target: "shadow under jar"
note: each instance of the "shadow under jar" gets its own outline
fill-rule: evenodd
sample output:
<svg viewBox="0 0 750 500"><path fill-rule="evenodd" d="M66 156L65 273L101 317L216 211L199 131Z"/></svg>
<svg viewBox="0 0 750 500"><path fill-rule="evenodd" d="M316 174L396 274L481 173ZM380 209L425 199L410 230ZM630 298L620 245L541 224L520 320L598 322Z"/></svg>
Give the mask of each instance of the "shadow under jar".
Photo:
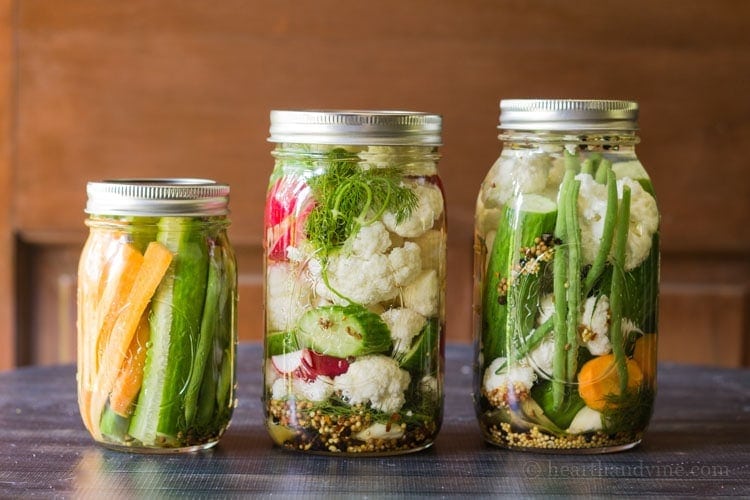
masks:
<svg viewBox="0 0 750 500"><path fill-rule="evenodd" d="M234 253L227 236L229 186L202 179L125 179L88 183L87 225L90 232L80 258L78 274L78 396L81 418L94 439L107 447L125 451L156 453L194 451L214 446L228 427L236 403L235 394L237 291L237 273Z"/></svg>
<svg viewBox="0 0 750 500"><path fill-rule="evenodd" d="M503 100L500 104L501 154L482 183L476 206L474 320L476 347L474 398L478 417L485 441L506 448L539 451L598 453L628 449L639 443L651 416L656 388L657 305L659 274L659 215L652 183L635 154L638 106L635 102L590 100Z"/></svg>
<svg viewBox="0 0 750 500"><path fill-rule="evenodd" d="M270 141L276 143L265 213L265 308L264 405L267 428L274 442L284 448L313 453L357 455L389 455L416 451L431 445L441 425L443 401L443 349L446 237L444 199L437 168L441 120L436 114L390 111L272 111Z"/></svg>

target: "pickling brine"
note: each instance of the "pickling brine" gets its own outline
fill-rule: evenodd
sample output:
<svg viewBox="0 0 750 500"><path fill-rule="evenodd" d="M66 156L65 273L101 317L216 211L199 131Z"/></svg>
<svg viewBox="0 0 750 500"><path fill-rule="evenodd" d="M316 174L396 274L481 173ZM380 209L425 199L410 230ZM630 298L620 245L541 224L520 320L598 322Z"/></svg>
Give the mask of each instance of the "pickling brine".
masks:
<svg viewBox="0 0 750 500"><path fill-rule="evenodd" d="M283 447L307 452L356 454L393 454L418 450L432 444L442 421L444 299L446 234L444 200L436 168L440 118L433 115L374 112L331 112L277 111L272 113L271 140L278 143L274 151L275 165L268 188L265 215L265 310L264 403L267 427L274 442ZM306 142L312 130L317 134L315 143Z"/></svg>
<svg viewBox="0 0 750 500"><path fill-rule="evenodd" d="M476 410L486 441L508 448L557 451L604 452L629 448L640 442L651 415L656 388L657 307L659 272L659 216L652 182L636 156L637 103L621 101L515 100L501 102L502 153L483 181L477 201L475 241L475 335L477 351L475 383Z"/></svg>
<svg viewBox="0 0 750 500"><path fill-rule="evenodd" d="M80 258L78 280L78 400L83 422L95 440L113 449L154 453L197 450L215 445L228 426L235 404L235 367L237 283L235 257L226 234L228 186L197 179L144 179L88 183L87 225L91 231Z"/></svg>

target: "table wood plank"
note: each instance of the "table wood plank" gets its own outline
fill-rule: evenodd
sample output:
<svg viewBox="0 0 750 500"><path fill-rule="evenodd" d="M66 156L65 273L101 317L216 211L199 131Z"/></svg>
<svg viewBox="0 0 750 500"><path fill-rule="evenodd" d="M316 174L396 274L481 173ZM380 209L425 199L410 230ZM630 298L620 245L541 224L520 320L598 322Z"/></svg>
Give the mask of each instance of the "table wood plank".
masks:
<svg viewBox="0 0 750 500"><path fill-rule="evenodd" d="M94 444L81 425L76 404L74 367L70 365L26 368L0 374L0 497L39 496L148 497L277 495L282 498L297 496L328 498L359 496L410 498L415 496L588 495L750 496L750 371L661 365L659 373L659 391L654 419L642 445L631 451L607 455L556 455L505 451L485 444L480 437L471 399L471 347L452 343L447 350L445 423L433 448L411 455L377 458L315 456L286 451L273 446L262 425L260 366L261 347L254 343L239 346L239 403L231 426L221 443L213 450L194 454L155 456L114 452Z"/></svg>

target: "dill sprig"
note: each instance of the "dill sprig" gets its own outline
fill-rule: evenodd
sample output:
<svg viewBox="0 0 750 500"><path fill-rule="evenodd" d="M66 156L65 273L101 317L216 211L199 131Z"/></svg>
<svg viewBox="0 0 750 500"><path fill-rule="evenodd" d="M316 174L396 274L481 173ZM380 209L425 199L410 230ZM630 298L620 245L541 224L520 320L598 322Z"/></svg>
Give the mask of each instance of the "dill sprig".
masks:
<svg viewBox="0 0 750 500"><path fill-rule="evenodd" d="M644 383L635 388L630 388L621 394L610 394L605 397L606 407L602 412L602 418L605 433L613 434L624 431L641 430L645 428L652 414L655 392L651 385Z"/></svg>
<svg viewBox="0 0 750 500"><path fill-rule="evenodd" d="M308 183L317 202L306 221L306 228L308 239L316 249L324 255L343 245L348 238L358 232L360 228L376 221L387 211L394 213L398 223L409 217L418 204L418 197L410 188L401 185L402 169L398 167L388 167L363 170L357 164L358 158L340 147L328 152L325 169L322 173L309 179Z"/></svg>
<svg viewBox="0 0 750 500"><path fill-rule="evenodd" d="M314 404L310 409L320 415L326 415L335 419L339 417L350 418L358 415L363 416L368 415L372 422L387 423L404 423L419 426L434 421L439 402L436 398L433 402L428 398L422 397L415 400L419 405L411 412L406 406L396 413L388 413L372 408L369 403L353 405L348 404L340 395L335 394L326 400Z"/></svg>

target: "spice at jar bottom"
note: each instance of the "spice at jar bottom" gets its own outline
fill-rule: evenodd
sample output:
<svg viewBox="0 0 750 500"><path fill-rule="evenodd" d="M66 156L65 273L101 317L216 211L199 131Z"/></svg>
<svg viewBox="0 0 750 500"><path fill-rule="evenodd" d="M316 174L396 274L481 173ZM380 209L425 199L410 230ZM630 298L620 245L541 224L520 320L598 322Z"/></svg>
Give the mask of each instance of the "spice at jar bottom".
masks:
<svg viewBox="0 0 750 500"><path fill-rule="evenodd" d="M477 202L475 224L475 338L478 345L475 380L475 408L486 442L514 449L591 453L623 450L638 444L651 416L656 389L657 306L659 275L659 214L651 180L635 154L638 104L624 101L548 100L502 100L500 121L502 152L482 183Z"/></svg>
<svg viewBox="0 0 750 500"><path fill-rule="evenodd" d="M237 270L234 254L226 233L229 186L198 179L139 179L88 183L87 225L91 231L80 257L78 276L78 401L83 422L95 440L108 447L129 451L157 453L199 450L215 445L228 426L235 404Z"/></svg>
<svg viewBox="0 0 750 500"><path fill-rule="evenodd" d="M445 264L445 222L444 199L437 172L440 119L437 115L400 112L335 112L273 111L271 117L271 141L275 143L275 166L269 183L265 214L265 306L264 405L267 429L274 442L284 448L321 454L384 455L412 452L432 444L442 422Z"/></svg>

